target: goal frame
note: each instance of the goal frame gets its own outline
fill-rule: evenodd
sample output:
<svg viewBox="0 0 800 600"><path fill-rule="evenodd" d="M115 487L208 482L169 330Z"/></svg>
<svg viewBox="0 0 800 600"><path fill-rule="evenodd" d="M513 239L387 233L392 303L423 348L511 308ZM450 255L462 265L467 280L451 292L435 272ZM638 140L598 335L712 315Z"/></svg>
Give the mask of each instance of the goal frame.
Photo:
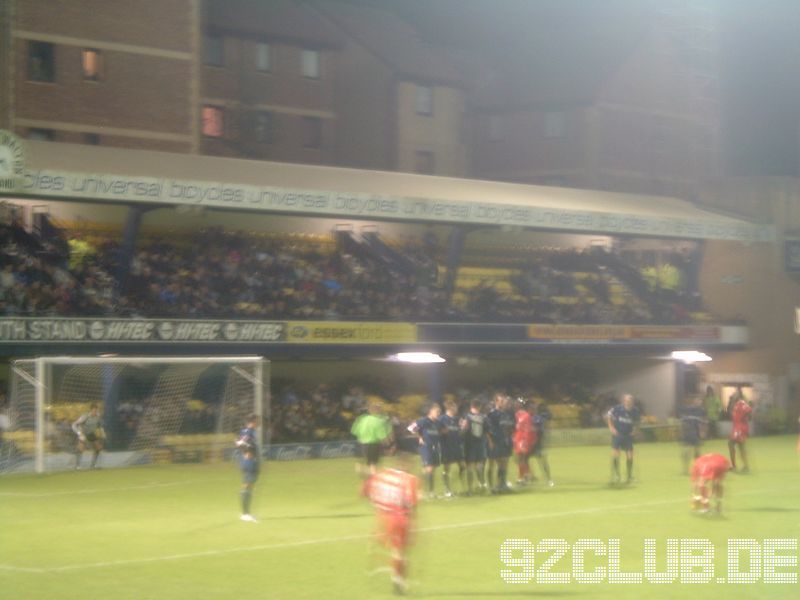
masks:
<svg viewBox="0 0 800 600"><path fill-rule="evenodd" d="M269 365L270 361L262 356L116 356L42 356L16 359L11 362L11 370L17 376L21 377L34 387L35 437L34 469L36 473L45 473L45 417L48 395L52 390L52 366L72 366L140 363L145 364L249 364L253 364L253 375L239 371L239 375L250 379L254 387L254 403L253 412L263 424L265 402L264 377L265 366ZM265 427L261 426L258 430L257 439L258 453L261 457L264 444ZM34 367L32 376L16 366L20 362L32 363Z"/></svg>

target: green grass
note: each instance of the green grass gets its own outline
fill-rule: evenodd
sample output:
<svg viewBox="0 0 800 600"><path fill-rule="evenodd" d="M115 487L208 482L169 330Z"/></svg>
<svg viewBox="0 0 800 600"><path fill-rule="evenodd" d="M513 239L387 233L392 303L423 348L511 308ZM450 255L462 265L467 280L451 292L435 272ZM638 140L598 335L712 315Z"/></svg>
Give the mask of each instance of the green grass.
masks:
<svg viewBox="0 0 800 600"><path fill-rule="evenodd" d="M341 599L390 597L387 573L370 573L384 562L371 543L375 515L359 496L352 460L322 460L267 464L256 490L254 513L261 519L257 525L238 521L238 471L233 465L166 466L0 478L0 597L12 599L123 599L332 598ZM705 538L717 547L716 576L725 575L725 545L728 538L800 538L800 470L791 437L751 439L753 474L727 477L725 516L720 518L692 515L689 510L688 478L679 475L678 447L672 444L642 445L637 448L638 484L613 488L607 484L609 468L607 448L556 448L549 453L557 487L547 490L538 485L511 496L463 498L423 502L418 513L416 542L411 554L411 597L438 598L565 597L588 598L689 598L701 594L706 598L798 598L800 584L613 585L608 583L588 585L505 584L500 576L499 547L506 538L563 538L571 544L580 538L621 539L623 571L642 571L643 539L656 538L662 565L667 538ZM553 570L570 571L569 553ZM713 441L705 450L724 451L725 441ZM537 566L547 554L536 554ZM796 565L782 571L799 573Z"/></svg>

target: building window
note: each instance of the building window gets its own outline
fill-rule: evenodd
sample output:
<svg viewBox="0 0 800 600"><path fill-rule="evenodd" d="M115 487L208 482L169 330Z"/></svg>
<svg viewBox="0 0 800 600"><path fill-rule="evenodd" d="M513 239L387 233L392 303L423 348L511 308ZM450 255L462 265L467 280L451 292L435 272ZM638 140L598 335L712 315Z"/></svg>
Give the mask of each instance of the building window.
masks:
<svg viewBox="0 0 800 600"><path fill-rule="evenodd" d="M206 105L202 109L202 134L207 137L218 138L223 138L225 129L224 109L220 107Z"/></svg>
<svg viewBox="0 0 800 600"><path fill-rule="evenodd" d="M566 128L566 115L562 112L548 112L544 114L544 138L562 138L565 136Z"/></svg>
<svg viewBox="0 0 800 600"><path fill-rule="evenodd" d="M416 89L415 104L416 114L423 115L429 116L433 114L433 88L426 86L417 85Z"/></svg>
<svg viewBox="0 0 800 600"><path fill-rule="evenodd" d="M320 148L322 144L322 119L318 117L303 117L303 146L307 148Z"/></svg>
<svg viewBox="0 0 800 600"><path fill-rule="evenodd" d="M99 50L93 49L84 49L82 52L82 56L81 60L83 76L84 80L91 81L99 81L102 75L103 65L103 58Z"/></svg>
<svg viewBox="0 0 800 600"><path fill-rule="evenodd" d="M429 151L417 151L415 154L415 172L423 174L434 174L435 170L435 156L433 152Z"/></svg>
<svg viewBox="0 0 800 600"><path fill-rule="evenodd" d="M256 70L265 72L271 70L271 48L269 44L265 43L258 43L256 46Z"/></svg>
<svg viewBox="0 0 800 600"><path fill-rule="evenodd" d="M55 82L55 60L54 45L46 42L30 41L28 44L28 78L30 81L45 82Z"/></svg>
<svg viewBox="0 0 800 600"><path fill-rule="evenodd" d="M90 145L100 145L101 142L100 135L96 133L84 133L84 143Z"/></svg>
<svg viewBox="0 0 800 600"><path fill-rule="evenodd" d="M27 136L28 140L41 141L55 141L55 132L51 129L36 128L28 129Z"/></svg>
<svg viewBox="0 0 800 600"><path fill-rule="evenodd" d="M315 50L303 50L301 57L302 65L301 65L303 77L317 79L320 77L320 53Z"/></svg>
<svg viewBox="0 0 800 600"><path fill-rule="evenodd" d="M270 112L262 111L257 113L256 112L254 133L256 141L260 143L270 143L273 139L273 114Z"/></svg>
<svg viewBox="0 0 800 600"><path fill-rule="evenodd" d="M203 55L205 65L224 67L224 38L217 35L206 35L204 38Z"/></svg>

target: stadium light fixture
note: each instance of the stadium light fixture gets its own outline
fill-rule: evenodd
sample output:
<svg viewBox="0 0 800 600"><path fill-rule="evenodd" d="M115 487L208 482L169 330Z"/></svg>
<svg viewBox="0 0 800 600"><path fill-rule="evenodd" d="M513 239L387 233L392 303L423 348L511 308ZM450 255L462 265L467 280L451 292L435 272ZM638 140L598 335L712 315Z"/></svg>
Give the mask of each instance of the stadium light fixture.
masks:
<svg viewBox="0 0 800 600"><path fill-rule="evenodd" d="M712 361L712 358L708 355L702 352L690 350L692 351L674 351L670 354L672 359L681 361L688 364L692 364L698 362L707 362Z"/></svg>
<svg viewBox="0 0 800 600"><path fill-rule="evenodd" d="M390 356L390 360L401 362L417 364L443 363L447 361L438 354L428 352L402 352Z"/></svg>

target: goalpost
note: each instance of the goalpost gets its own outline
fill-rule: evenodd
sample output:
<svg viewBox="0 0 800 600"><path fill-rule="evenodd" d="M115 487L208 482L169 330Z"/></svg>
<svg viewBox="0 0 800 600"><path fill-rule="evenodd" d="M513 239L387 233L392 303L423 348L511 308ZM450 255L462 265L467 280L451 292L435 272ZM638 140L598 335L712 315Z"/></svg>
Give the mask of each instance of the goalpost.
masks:
<svg viewBox="0 0 800 600"><path fill-rule="evenodd" d="M98 405L106 435L105 448L99 464L104 467L166 462L203 462L230 459L235 437L250 413L261 417L262 426L259 430L259 451L263 445L270 415L269 390L270 362L258 356L188 357L91 357L61 356L17 360L12 363L9 409L6 420L6 430L0 440L0 473L33 470L40 472L74 468L76 464L77 438L70 426L94 404Z"/></svg>

